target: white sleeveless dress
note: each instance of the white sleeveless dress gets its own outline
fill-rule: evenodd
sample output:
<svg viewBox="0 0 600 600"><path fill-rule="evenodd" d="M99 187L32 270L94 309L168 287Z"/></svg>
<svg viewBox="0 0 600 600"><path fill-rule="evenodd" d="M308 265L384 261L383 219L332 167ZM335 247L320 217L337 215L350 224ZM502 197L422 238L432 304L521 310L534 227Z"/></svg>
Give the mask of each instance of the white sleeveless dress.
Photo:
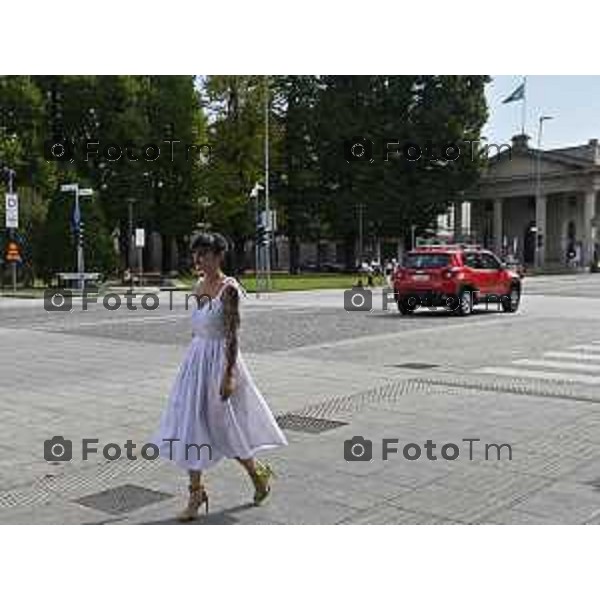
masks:
<svg viewBox="0 0 600 600"><path fill-rule="evenodd" d="M265 400L255 384L239 350L233 371L235 387L232 396L224 401L221 396L220 389L226 365L225 329L222 294L227 285L235 286L241 299L243 291L235 279L227 277L214 300L204 298L200 306L193 306L191 315L193 336L172 388L157 431L152 437L151 442L159 447L160 456L188 470L206 470L224 458L251 458L260 450L287 445L287 441Z"/></svg>

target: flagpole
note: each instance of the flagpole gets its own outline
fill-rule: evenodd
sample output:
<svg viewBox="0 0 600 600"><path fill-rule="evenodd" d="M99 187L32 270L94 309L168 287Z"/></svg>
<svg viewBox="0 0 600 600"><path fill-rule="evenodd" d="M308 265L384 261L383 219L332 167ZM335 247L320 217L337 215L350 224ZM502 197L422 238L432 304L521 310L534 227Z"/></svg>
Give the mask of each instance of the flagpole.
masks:
<svg viewBox="0 0 600 600"><path fill-rule="evenodd" d="M525 75L523 78L523 91L522 114L522 134L525 135L525 130L526 110L526 100L527 96L526 89L526 82L527 78Z"/></svg>

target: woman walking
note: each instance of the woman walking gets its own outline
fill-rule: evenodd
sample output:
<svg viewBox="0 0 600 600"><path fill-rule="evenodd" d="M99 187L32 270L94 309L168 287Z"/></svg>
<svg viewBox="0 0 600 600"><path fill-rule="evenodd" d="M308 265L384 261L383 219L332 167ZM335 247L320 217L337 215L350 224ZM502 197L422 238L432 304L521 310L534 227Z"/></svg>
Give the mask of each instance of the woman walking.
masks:
<svg viewBox="0 0 600 600"><path fill-rule="evenodd" d="M203 482L203 472L225 458L234 458L243 466L255 486L254 504L258 506L268 497L273 473L269 465L255 460L256 453L261 450L287 445L287 441L260 392L255 385L238 348L240 286L235 279L225 276L221 269L227 248L227 242L223 236L217 233L196 235L191 246L194 265L203 276L194 289L197 301L192 312L192 339L173 386L157 432L152 441L159 447L161 457L169 459L188 471L190 480L188 506L177 518L181 521L195 520L202 505L208 513L209 503L208 493Z"/></svg>

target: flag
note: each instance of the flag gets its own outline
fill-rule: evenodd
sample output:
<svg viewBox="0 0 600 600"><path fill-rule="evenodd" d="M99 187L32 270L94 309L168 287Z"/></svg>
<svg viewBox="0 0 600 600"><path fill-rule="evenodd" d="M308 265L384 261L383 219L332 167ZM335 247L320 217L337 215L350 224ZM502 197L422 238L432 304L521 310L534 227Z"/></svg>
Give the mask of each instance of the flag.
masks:
<svg viewBox="0 0 600 600"><path fill-rule="evenodd" d="M518 86L507 98L503 100L503 103L508 103L521 100L524 100L525 96L525 84L524 82Z"/></svg>

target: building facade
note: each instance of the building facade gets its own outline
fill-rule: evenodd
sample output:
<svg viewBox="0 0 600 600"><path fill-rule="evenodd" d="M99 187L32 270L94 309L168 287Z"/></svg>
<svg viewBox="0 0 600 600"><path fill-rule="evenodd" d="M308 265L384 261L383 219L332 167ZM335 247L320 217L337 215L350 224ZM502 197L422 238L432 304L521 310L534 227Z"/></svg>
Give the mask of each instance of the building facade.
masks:
<svg viewBox="0 0 600 600"><path fill-rule="evenodd" d="M540 267L565 266L569 256L575 256L583 267L597 261L596 229L600 222L597 218L600 186L600 147L597 139L592 139L586 145L542 151L529 147L529 136L519 135L512 138L512 147L491 159L477 185L464 194L463 202L456 203L452 210L454 231L458 236L482 243L499 254L513 254L526 264Z"/></svg>

